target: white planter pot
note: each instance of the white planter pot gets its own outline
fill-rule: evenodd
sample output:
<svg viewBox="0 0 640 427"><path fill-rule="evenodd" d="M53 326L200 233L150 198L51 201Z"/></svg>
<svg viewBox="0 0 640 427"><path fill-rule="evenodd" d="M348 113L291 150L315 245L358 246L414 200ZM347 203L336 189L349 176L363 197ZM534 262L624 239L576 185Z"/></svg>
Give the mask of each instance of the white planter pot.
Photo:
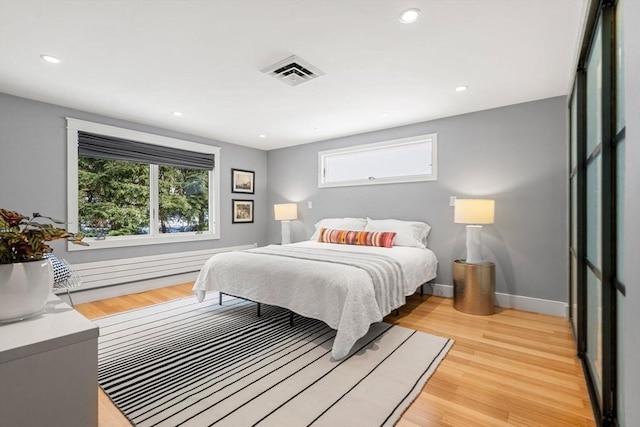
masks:
<svg viewBox="0 0 640 427"><path fill-rule="evenodd" d="M44 307L53 286L54 275L50 260L46 260L9 264L0 264L0 322L6 322L20 320L38 314Z"/></svg>

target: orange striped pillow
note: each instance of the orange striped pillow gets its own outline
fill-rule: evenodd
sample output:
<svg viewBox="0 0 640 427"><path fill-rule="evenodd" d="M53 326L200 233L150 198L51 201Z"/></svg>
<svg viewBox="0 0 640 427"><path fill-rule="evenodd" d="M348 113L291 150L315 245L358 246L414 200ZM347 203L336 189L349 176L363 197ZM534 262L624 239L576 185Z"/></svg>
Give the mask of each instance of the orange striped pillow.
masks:
<svg viewBox="0 0 640 427"><path fill-rule="evenodd" d="M355 231L345 230L338 230L325 228L321 228L318 238L318 242L342 244L359 245L383 247L392 248L396 233L394 232Z"/></svg>

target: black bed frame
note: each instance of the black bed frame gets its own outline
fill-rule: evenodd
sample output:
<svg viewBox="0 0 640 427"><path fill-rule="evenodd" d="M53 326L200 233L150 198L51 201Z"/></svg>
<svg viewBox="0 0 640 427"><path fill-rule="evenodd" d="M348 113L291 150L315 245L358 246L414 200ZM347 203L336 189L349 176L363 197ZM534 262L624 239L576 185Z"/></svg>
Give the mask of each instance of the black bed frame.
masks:
<svg viewBox="0 0 640 427"><path fill-rule="evenodd" d="M227 295L242 299L249 301L251 301L246 298L238 297L234 295L228 294L222 293L224 292L219 292L219 305L222 305L222 296ZM289 313L289 322L290 326L294 326L293 316L294 318L294 312L288 309ZM261 317L261 303L257 302L257 317ZM420 296L424 295L424 283L420 287ZM394 314L396 317L399 316L399 309L395 309ZM425 283L427 284L431 283L431 281Z"/></svg>

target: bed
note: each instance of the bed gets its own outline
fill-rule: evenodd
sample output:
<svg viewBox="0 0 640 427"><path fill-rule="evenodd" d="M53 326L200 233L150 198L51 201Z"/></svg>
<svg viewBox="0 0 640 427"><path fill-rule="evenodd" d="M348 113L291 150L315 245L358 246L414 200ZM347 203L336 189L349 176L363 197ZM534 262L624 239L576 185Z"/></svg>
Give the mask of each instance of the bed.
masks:
<svg viewBox="0 0 640 427"><path fill-rule="evenodd" d="M418 245L405 246L396 244L390 247L324 242L322 233L337 229L327 229L325 220L316 224L316 231L311 240L287 245L272 245L248 250L216 254L205 263L192 289L201 302L204 298L206 291L212 290L258 302L286 308L302 316L321 320L337 331L332 350L333 359L339 360L347 355L357 340L367 333L370 324L381 321L385 315L405 304L406 296L412 295L418 287L436 278L437 262L435 254L422 243L429 231L416 233ZM368 218L362 228L376 228ZM402 242L399 232L394 240ZM389 223L378 226L390 229ZM345 224L352 229L354 224ZM368 230L369 235L376 230Z"/></svg>

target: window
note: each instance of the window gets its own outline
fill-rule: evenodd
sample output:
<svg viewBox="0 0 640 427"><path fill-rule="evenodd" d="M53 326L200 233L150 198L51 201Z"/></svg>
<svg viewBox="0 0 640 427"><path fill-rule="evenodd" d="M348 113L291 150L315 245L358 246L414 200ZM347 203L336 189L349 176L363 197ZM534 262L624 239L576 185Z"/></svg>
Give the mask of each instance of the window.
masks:
<svg viewBox="0 0 640 427"><path fill-rule="evenodd" d="M437 134L425 135L339 149L322 151L318 155L318 184L320 188L329 187L367 185L437 180Z"/></svg>
<svg viewBox="0 0 640 427"><path fill-rule="evenodd" d="M69 245L67 250L77 250L203 240L219 238L219 172L215 165L219 164L220 148L216 147L73 119L67 117L68 171L68 200L69 230L84 234L90 246Z"/></svg>

